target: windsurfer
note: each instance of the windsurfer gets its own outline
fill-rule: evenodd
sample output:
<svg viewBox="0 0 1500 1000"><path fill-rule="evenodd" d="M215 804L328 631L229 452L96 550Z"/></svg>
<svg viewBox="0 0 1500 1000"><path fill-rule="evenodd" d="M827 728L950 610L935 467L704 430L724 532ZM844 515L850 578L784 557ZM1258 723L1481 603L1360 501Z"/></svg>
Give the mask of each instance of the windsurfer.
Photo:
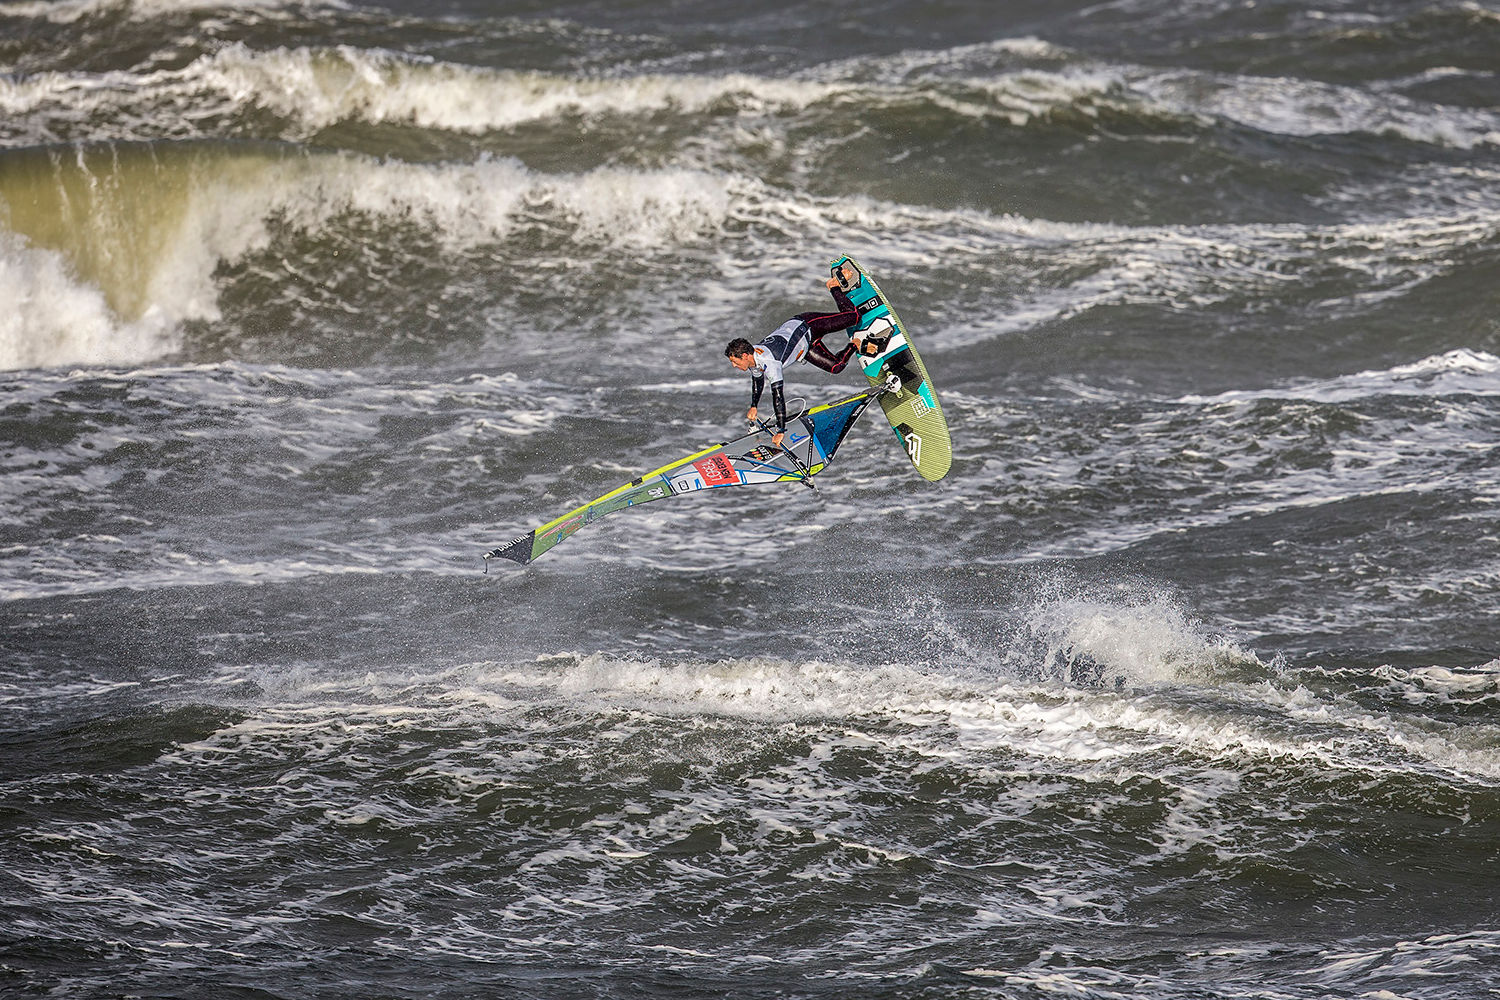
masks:
<svg viewBox="0 0 1500 1000"><path fill-rule="evenodd" d="M836 279L828 279L827 286L839 311L831 313L807 312L798 314L785 322L757 345L752 345L746 338L735 338L726 346L725 355L736 369L751 372L751 403L745 417L752 423L757 421L758 405L765 386L769 381L777 428L772 440L773 446L780 447L785 432L786 418L783 383L783 370L787 366L804 360L832 374L839 374L856 352L856 345L851 342L836 355L823 344L822 339L826 334L853 326L858 318L858 312Z"/></svg>

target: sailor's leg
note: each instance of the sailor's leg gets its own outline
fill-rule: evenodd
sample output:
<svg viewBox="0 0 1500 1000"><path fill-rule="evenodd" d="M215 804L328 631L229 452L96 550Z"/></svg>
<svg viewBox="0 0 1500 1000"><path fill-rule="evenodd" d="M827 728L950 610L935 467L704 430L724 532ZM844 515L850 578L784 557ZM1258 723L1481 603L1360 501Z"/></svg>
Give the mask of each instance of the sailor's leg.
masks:
<svg viewBox="0 0 1500 1000"><path fill-rule="evenodd" d="M845 367L856 351L852 343L847 344L839 354L835 355L824 345L821 339L814 339L810 344L807 353L807 361L819 368L832 374L839 374Z"/></svg>

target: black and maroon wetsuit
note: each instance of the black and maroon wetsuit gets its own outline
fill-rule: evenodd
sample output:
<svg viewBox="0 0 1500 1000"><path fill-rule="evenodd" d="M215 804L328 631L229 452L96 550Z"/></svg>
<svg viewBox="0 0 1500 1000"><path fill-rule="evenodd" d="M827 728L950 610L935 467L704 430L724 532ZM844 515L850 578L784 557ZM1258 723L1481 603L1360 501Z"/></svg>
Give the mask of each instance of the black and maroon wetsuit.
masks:
<svg viewBox="0 0 1500 1000"><path fill-rule="evenodd" d="M807 312L798 314L784 323L754 348L754 362L749 369L752 381L751 407L757 407L766 381L770 382L777 429L784 432L786 420L783 386L783 368L799 361L807 361L832 374L840 373L854 353L854 346L851 342L836 356L822 344L822 337L829 333L854 326L859 313L842 289L833 286L830 290L839 311L831 313Z"/></svg>

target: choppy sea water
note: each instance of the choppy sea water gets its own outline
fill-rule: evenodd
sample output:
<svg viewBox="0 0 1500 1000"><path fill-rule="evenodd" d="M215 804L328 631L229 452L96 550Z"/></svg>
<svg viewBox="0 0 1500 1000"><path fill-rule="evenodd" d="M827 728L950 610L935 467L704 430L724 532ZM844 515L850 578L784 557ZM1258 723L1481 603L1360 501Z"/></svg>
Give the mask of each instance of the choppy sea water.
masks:
<svg viewBox="0 0 1500 1000"><path fill-rule="evenodd" d="M1500 450L1500 10L1491 2L734 5L64 1L0 4L0 994L19 997L1468 998L1500 991ZM818 489L721 490L613 515L527 567L481 567L480 553L641 473L734 433L748 394L721 347L825 302L825 262L845 251L875 273L922 347L955 433L953 473L924 484L871 413L846 442ZM802 366L789 393L819 403L857 386Z"/></svg>

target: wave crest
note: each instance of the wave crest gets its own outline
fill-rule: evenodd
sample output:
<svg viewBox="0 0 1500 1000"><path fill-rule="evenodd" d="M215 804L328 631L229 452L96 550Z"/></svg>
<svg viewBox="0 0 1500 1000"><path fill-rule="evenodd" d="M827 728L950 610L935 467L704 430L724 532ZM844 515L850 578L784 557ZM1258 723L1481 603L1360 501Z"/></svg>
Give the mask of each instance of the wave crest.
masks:
<svg viewBox="0 0 1500 1000"><path fill-rule="evenodd" d="M0 368L149 361L163 357L180 346L179 328L186 322L219 319L219 269L265 249L289 232L312 240L305 254L318 254L317 241L332 227L352 235L369 226L417 226L421 244L452 252L505 241L521 228L551 228L579 246L646 247L693 240L723 225L734 211L733 179L691 170L643 171L605 167L583 174L541 174L512 159L486 158L463 164L413 164L346 154L294 154L276 147L250 148L220 144L134 144L0 153L6 166L0 186L0 223L12 230L0 247L0 280L24 293L29 306L10 315L0 347ZM282 258L276 283L302 282L296 262Z"/></svg>

